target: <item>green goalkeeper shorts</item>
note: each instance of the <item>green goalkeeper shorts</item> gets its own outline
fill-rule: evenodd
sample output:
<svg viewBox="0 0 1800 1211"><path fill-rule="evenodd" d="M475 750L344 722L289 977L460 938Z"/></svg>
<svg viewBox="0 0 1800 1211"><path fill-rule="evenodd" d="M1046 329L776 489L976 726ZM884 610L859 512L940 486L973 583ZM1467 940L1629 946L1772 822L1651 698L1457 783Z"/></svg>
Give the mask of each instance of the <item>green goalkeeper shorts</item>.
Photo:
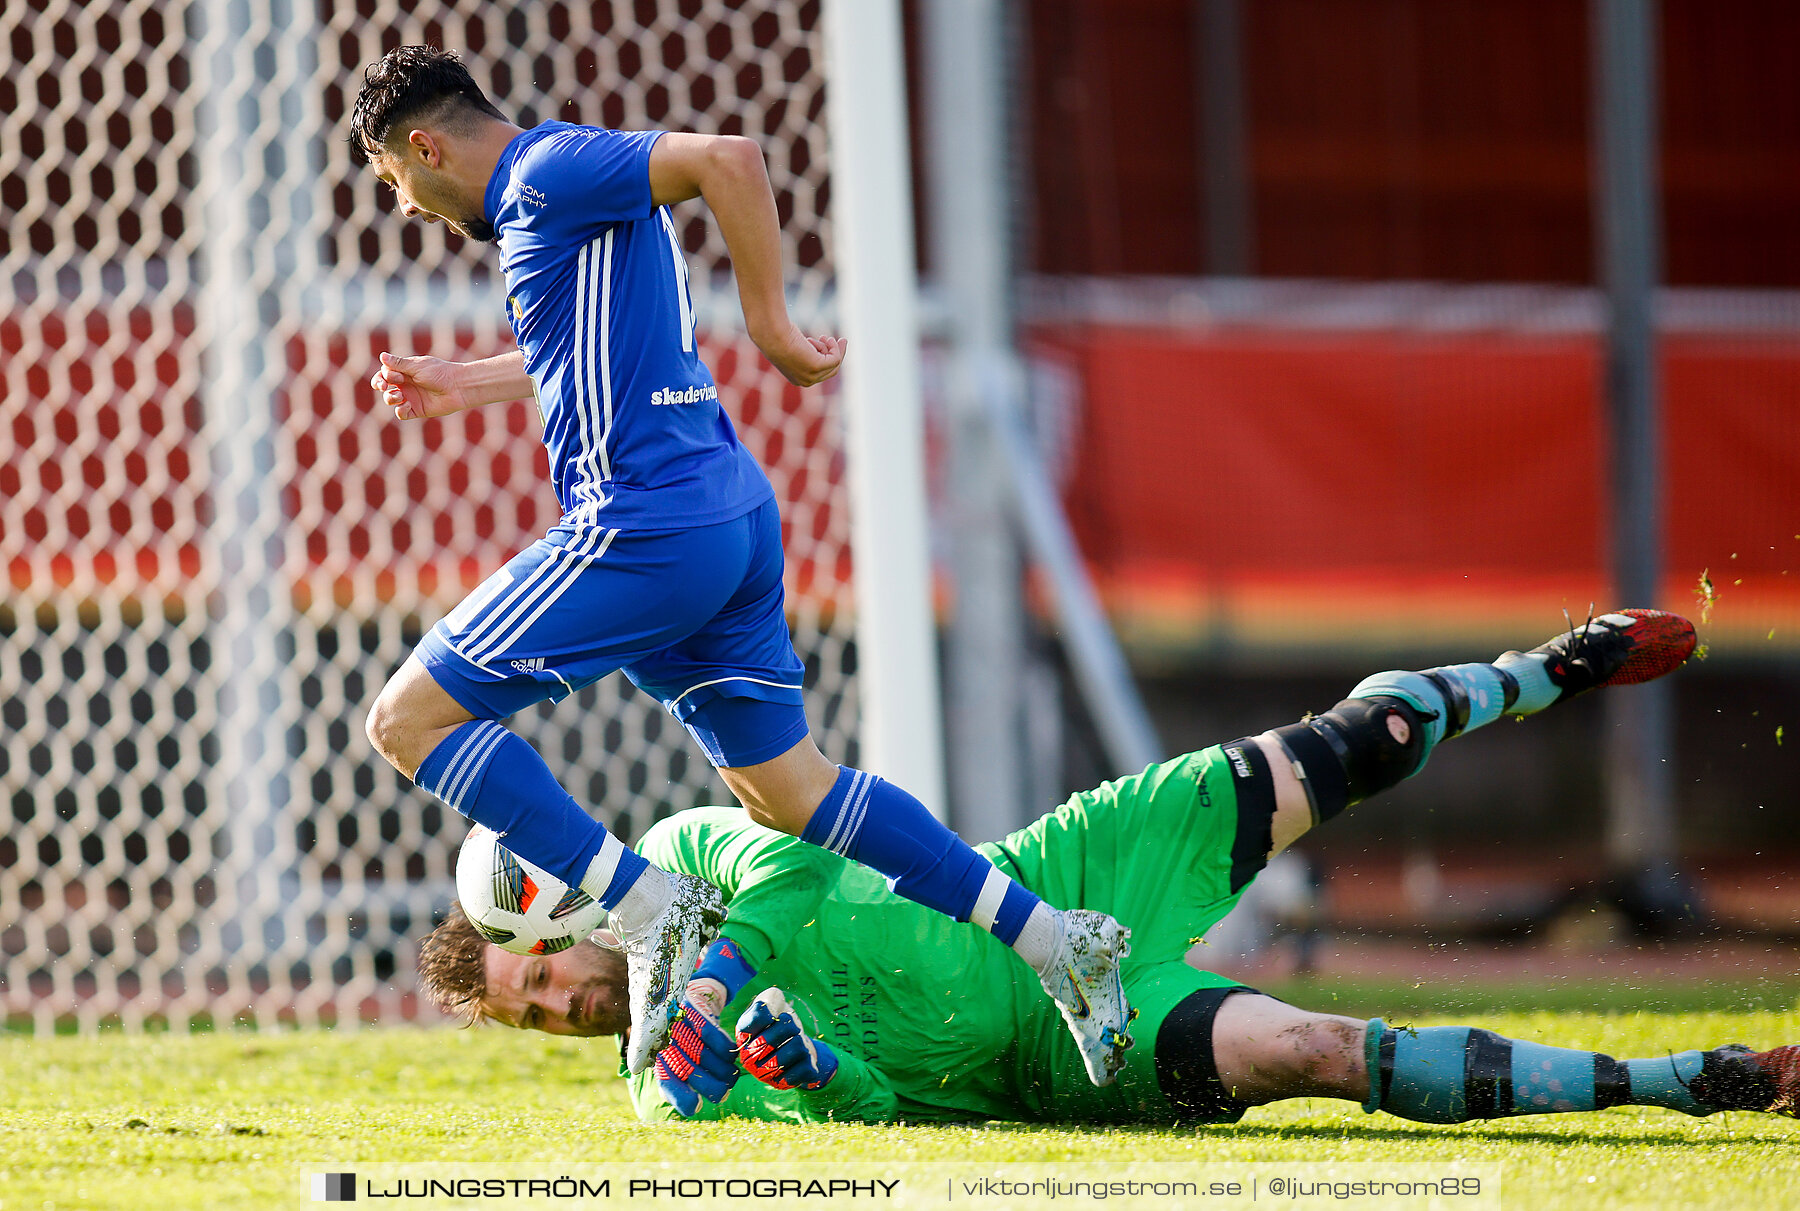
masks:
<svg viewBox="0 0 1800 1211"><path fill-rule="evenodd" d="M1222 745L1149 767L1143 772L1077 795L1031 825L985 849L1003 870L1055 907L1106 911L1131 929L1131 952L1121 971L1127 995L1139 1014L1132 1027L1136 1043L1117 1082L1101 1089L1088 1083L1078 1055L1052 1006L1040 1046L1046 1054L1036 1078L1043 1098L1035 1109L1045 1118L1111 1121L1174 1120L1155 1081L1155 1043L1163 1021L1177 1004L1201 988L1237 986L1239 982L1186 965L1184 956L1235 904L1264 854L1245 855L1260 846L1266 855L1269 799L1243 815L1247 837L1240 841L1239 780ZM1264 768L1257 794L1269 786Z"/></svg>

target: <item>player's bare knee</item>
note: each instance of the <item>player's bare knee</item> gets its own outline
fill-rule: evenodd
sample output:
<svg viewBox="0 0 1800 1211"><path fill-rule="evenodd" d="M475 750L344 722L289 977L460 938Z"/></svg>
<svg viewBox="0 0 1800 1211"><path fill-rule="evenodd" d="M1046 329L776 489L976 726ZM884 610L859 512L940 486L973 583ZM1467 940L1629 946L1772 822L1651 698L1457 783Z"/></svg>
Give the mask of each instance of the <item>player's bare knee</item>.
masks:
<svg viewBox="0 0 1800 1211"><path fill-rule="evenodd" d="M1250 1072L1239 1075L1237 1097L1256 1103L1306 1096L1349 1097L1358 1078L1364 1023L1304 1013L1262 1035L1244 1054Z"/></svg>
<svg viewBox="0 0 1800 1211"><path fill-rule="evenodd" d="M399 771L411 777L439 738L436 733L467 715L431 682L408 675L409 667L404 667L386 684L373 705L365 724L365 732L372 746ZM447 713L442 703L450 703Z"/></svg>
<svg viewBox="0 0 1800 1211"><path fill-rule="evenodd" d="M1327 1015L1308 1014L1304 1019L1291 1023L1280 1031L1280 1047L1288 1083L1298 1091L1288 1096L1362 1096L1354 1090L1363 1079L1365 1022Z"/></svg>
<svg viewBox="0 0 1800 1211"><path fill-rule="evenodd" d="M1361 1098L1366 1090L1363 1063L1364 1022L1339 1016L1311 1013L1264 995L1241 995L1228 999L1215 1022L1214 1051L1221 1081L1236 1099L1254 1104L1302 1096Z"/></svg>
<svg viewBox="0 0 1800 1211"><path fill-rule="evenodd" d="M397 700L400 696L394 692L394 683L390 682L373 704L365 723L365 733L372 747L389 762L404 771L406 767L400 757L410 735L406 722L406 714Z"/></svg>
<svg viewBox="0 0 1800 1211"><path fill-rule="evenodd" d="M455 728L473 717L467 709L443 689L415 657L405 662L379 693L364 726L371 745L399 771L411 778L435 746Z"/></svg>

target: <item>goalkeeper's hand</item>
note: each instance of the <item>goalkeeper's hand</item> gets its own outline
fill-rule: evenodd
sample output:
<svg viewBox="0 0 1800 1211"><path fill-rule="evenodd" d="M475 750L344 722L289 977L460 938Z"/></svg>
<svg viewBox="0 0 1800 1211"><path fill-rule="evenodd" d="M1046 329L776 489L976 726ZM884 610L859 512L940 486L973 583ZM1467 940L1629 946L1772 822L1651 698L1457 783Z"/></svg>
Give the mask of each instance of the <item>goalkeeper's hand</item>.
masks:
<svg viewBox="0 0 1800 1211"><path fill-rule="evenodd" d="M683 1002L671 1026L669 1043L656 1056L654 1069L661 1095L685 1118L697 1112L701 1098L717 1104L738 1080L737 1049L719 1025L719 1016L728 1001L725 986L718 980L702 978L689 982Z"/></svg>
<svg viewBox="0 0 1800 1211"><path fill-rule="evenodd" d="M755 1078L775 1088L817 1090L829 1083L839 1070L839 1058L827 1043L804 1034L781 990L772 987L760 993L738 1021L736 1029L739 1054L745 1069Z"/></svg>

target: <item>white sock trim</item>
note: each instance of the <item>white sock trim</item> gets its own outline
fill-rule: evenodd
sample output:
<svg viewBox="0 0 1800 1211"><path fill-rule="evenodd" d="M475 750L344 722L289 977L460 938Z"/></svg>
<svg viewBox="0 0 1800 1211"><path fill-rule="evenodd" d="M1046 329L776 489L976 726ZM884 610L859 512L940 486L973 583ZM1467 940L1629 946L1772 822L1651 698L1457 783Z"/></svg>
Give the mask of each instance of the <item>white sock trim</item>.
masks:
<svg viewBox="0 0 1800 1211"><path fill-rule="evenodd" d="M1012 947L1042 978L1046 978L1060 956L1063 938L1062 913L1041 902L1035 906Z"/></svg>
<svg viewBox="0 0 1800 1211"><path fill-rule="evenodd" d="M996 868L990 867L976 902L970 913L970 921L985 930L992 932L1007 890L1013 882Z"/></svg>
<svg viewBox="0 0 1800 1211"><path fill-rule="evenodd" d="M596 900L604 904L604 894L615 876L626 847L609 831L605 836L602 846L592 859L580 883L581 889Z"/></svg>
<svg viewBox="0 0 1800 1211"><path fill-rule="evenodd" d="M674 884L665 872L652 864L646 866L640 876L609 911L609 918L616 934L625 942L639 941L644 937L674 899Z"/></svg>

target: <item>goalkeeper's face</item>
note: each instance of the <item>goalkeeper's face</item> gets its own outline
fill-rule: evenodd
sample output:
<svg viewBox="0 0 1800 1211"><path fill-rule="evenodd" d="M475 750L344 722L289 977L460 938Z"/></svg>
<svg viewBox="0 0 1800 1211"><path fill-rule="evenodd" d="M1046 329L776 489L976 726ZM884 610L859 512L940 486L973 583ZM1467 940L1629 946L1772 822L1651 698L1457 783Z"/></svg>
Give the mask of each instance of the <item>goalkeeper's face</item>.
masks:
<svg viewBox="0 0 1800 1211"><path fill-rule="evenodd" d="M559 954L544 956L516 955L491 945L485 947L484 968L486 991L482 1003L483 1015L506 1025L560 1035L593 1036L622 1033L630 1023L625 959L618 953L584 941Z"/></svg>

